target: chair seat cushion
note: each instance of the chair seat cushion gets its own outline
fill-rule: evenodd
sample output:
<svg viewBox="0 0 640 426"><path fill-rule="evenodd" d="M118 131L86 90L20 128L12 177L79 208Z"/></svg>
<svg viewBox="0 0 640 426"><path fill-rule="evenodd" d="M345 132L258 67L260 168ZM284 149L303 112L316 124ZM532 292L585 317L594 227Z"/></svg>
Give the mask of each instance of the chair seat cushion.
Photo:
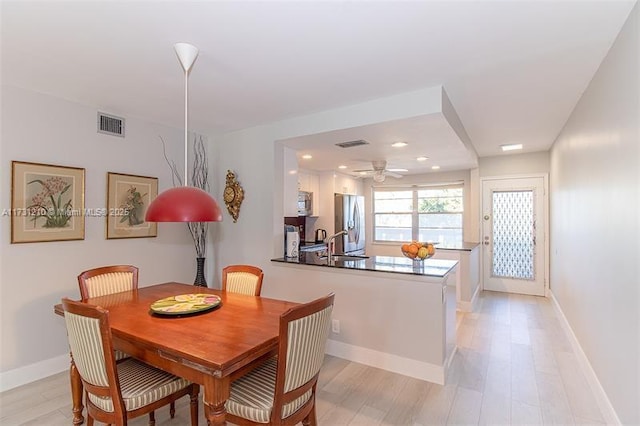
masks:
<svg viewBox="0 0 640 426"><path fill-rule="evenodd" d="M277 358L274 357L259 367L232 383L230 395L225 407L229 413L239 417L245 418L258 423L268 423L271 415L274 401L275 385L277 369ZM305 393L293 401L284 405L283 410L282 417L286 418L295 412L311 398L312 391L310 390Z"/></svg>
<svg viewBox="0 0 640 426"><path fill-rule="evenodd" d="M121 387L121 391L126 410L131 411L147 405L189 386L191 382L150 366L132 358L129 358L117 364L118 375ZM103 410L109 412L113 412L114 410L111 398L105 397L98 397L89 393L89 399L97 406Z"/></svg>

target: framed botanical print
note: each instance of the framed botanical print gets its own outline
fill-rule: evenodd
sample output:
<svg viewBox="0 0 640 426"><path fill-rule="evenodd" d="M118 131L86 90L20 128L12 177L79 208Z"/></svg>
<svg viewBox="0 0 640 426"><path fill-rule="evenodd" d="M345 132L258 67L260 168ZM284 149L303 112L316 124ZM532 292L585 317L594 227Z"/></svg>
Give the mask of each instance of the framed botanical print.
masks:
<svg viewBox="0 0 640 426"><path fill-rule="evenodd" d="M51 241L80 240L84 239L85 231L84 197L85 169L79 168L18 161L12 161L11 226L11 243L47 242Z"/></svg>
<svg viewBox="0 0 640 426"><path fill-rule="evenodd" d="M106 229L107 239L157 237L157 223L145 222L144 218L149 204L156 198L158 191L158 178L150 177L107 172L107 222Z"/></svg>

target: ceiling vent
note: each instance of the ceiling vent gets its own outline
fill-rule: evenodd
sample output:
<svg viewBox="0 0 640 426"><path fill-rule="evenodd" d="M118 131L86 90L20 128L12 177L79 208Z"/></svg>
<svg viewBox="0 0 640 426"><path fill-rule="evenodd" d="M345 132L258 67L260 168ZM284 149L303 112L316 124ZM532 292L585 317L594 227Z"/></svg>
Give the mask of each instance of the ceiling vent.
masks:
<svg viewBox="0 0 640 426"><path fill-rule="evenodd" d="M97 117L97 129L98 133L101 133L115 136L124 137L125 127L125 122L124 118L122 118L107 114L98 112Z"/></svg>
<svg viewBox="0 0 640 426"><path fill-rule="evenodd" d="M339 143L335 144L335 145L340 147L343 148L350 148L363 145L367 145L370 143L364 140L353 140L355 141L351 141Z"/></svg>

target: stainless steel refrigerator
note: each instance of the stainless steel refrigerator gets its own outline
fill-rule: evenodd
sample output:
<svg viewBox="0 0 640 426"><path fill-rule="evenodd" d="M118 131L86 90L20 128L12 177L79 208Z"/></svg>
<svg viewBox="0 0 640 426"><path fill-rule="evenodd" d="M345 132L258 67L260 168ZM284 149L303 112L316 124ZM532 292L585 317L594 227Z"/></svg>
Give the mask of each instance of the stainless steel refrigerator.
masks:
<svg viewBox="0 0 640 426"><path fill-rule="evenodd" d="M334 194L335 224L335 233L345 229L348 234L335 238L335 254L355 254L360 255L365 254L365 229L364 200L363 196L340 194Z"/></svg>

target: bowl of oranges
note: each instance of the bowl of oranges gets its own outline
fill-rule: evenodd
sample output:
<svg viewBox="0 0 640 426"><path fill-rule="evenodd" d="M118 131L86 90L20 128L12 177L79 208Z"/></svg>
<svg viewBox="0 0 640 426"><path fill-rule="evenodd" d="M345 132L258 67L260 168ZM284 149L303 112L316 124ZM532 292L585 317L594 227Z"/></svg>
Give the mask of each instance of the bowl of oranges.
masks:
<svg viewBox="0 0 640 426"><path fill-rule="evenodd" d="M416 241L410 243L406 243L401 246L401 251L404 256L417 261L421 261L431 257L435 254L435 246L431 243L423 243Z"/></svg>

